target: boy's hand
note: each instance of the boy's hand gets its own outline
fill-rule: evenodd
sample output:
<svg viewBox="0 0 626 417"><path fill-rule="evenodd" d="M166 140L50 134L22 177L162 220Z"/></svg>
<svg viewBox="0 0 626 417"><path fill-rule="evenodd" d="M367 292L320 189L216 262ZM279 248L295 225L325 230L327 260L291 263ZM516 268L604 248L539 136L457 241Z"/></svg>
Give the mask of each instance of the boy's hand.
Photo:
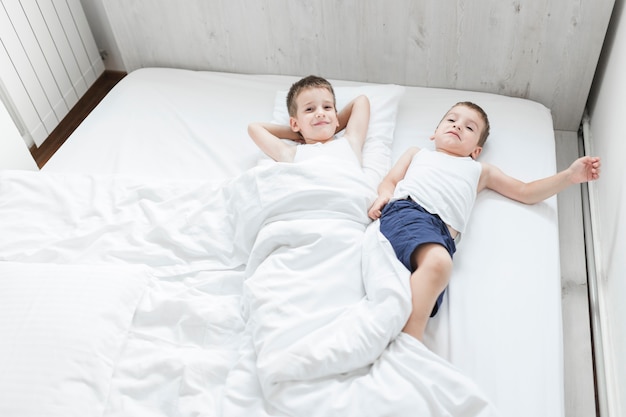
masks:
<svg viewBox="0 0 626 417"><path fill-rule="evenodd" d="M381 217L382 210L389 201L390 199L389 197L385 197L379 196L374 202L370 208L368 212L369 219L376 220Z"/></svg>
<svg viewBox="0 0 626 417"><path fill-rule="evenodd" d="M570 165L571 179L572 183L576 184L595 180L599 178L601 162L599 157L584 156L576 160Z"/></svg>

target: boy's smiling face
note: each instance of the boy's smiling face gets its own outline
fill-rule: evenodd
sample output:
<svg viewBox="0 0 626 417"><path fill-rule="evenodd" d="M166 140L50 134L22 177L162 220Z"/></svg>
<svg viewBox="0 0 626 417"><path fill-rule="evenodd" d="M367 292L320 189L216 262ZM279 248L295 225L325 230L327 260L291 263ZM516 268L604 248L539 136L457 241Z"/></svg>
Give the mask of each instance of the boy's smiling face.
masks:
<svg viewBox="0 0 626 417"><path fill-rule="evenodd" d="M438 151L444 152L454 156L471 157L475 160L483 149L478 145L481 133L485 127L485 123L479 113L475 110L463 105L458 105L449 110L437 127L434 134L430 139L435 141L435 146Z"/></svg>
<svg viewBox="0 0 626 417"><path fill-rule="evenodd" d="M296 97L297 111L295 117L290 117L290 126L294 132L300 132L306 143L326 142L334 136L339 125L333 94L326 88L311 87L304 90Z"/></svg>

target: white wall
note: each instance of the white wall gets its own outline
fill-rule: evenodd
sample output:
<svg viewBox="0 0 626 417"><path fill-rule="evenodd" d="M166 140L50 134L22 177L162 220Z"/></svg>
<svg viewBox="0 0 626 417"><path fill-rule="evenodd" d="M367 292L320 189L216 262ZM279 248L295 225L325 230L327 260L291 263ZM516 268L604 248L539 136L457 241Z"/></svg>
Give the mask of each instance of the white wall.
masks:
<svg viewBox="0 0 626 417"><path fill-rule="evenodd" d="M7 109L0 99L0 169L16 169L39 170L27 147L12 119Z"/></svg>
<svg viewBox="0 0 626 417"><path fill-rule="evenodd" d="M104 0L80 0L98 47L99 51L106 51L106 55L103 62L106 70L119 71L127 72L108 19L105 9Z"/></svg>
<svg viewBox="0 0 626 417"><path fill-rule="evenodd" d="M597 257L599 276L599 297L606 362L609 381L608 391L610 416L615 417L626 415L626 224L626 173L624 160L626 153L626 101L624 95L626 91L626 20L623 1L617 0L607 39L588 105L590 117L591 151L603 158L602 178L590 187L597 211L594 227L600 242L599 252Z"/></svg>
<svg viewBox="0 0 626 417"><path fill-rule="evenodd" d="M532 99L550 108L554 119L555 129L576 132L582 116L614 0L555 0L540 2L477 0L445 0L433 2L406 0L387 1L383 0L316 0L300 1L278 0L188 0L176 2L169 0L81 0L99 47L110 52L105 64L111 70L118 60L127 72L150 66L247 73L300 75L315 73L327 78L482 91Z"/></svg>

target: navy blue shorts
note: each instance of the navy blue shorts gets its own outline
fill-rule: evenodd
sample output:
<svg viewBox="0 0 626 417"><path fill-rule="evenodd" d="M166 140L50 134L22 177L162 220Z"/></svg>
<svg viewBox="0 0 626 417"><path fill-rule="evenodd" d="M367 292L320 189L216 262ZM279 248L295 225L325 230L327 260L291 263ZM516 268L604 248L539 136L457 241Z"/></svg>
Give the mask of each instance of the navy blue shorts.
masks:
<svg viewBox="0 0 626 417"><path fill-rule="evenodd" d="M418 265L412 265L411 259L414 252L421 244L434 243L444 246L452 257L456 250L455 244L445 223L436 215L430 213L411 199L393 200L385 206L380 217L380 230L391 244L398 258L411 273L416 269ZM443 300L444 290L439 296L430 317L436 314Z"/></svg>

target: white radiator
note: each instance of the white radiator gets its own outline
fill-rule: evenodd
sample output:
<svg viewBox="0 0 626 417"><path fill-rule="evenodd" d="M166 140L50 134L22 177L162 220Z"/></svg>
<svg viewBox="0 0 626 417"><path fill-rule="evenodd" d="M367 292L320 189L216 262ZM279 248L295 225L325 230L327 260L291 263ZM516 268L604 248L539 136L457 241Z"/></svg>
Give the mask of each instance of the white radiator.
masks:
<svg viewBox="0 0 626 417"><path fill-rule="evenodd" d="M51 132L102 73L104 67L83 10L79 0L0 0L0 87L5 90L0 96L8 107L21 134L27 143L41 145Z"/></svg>

